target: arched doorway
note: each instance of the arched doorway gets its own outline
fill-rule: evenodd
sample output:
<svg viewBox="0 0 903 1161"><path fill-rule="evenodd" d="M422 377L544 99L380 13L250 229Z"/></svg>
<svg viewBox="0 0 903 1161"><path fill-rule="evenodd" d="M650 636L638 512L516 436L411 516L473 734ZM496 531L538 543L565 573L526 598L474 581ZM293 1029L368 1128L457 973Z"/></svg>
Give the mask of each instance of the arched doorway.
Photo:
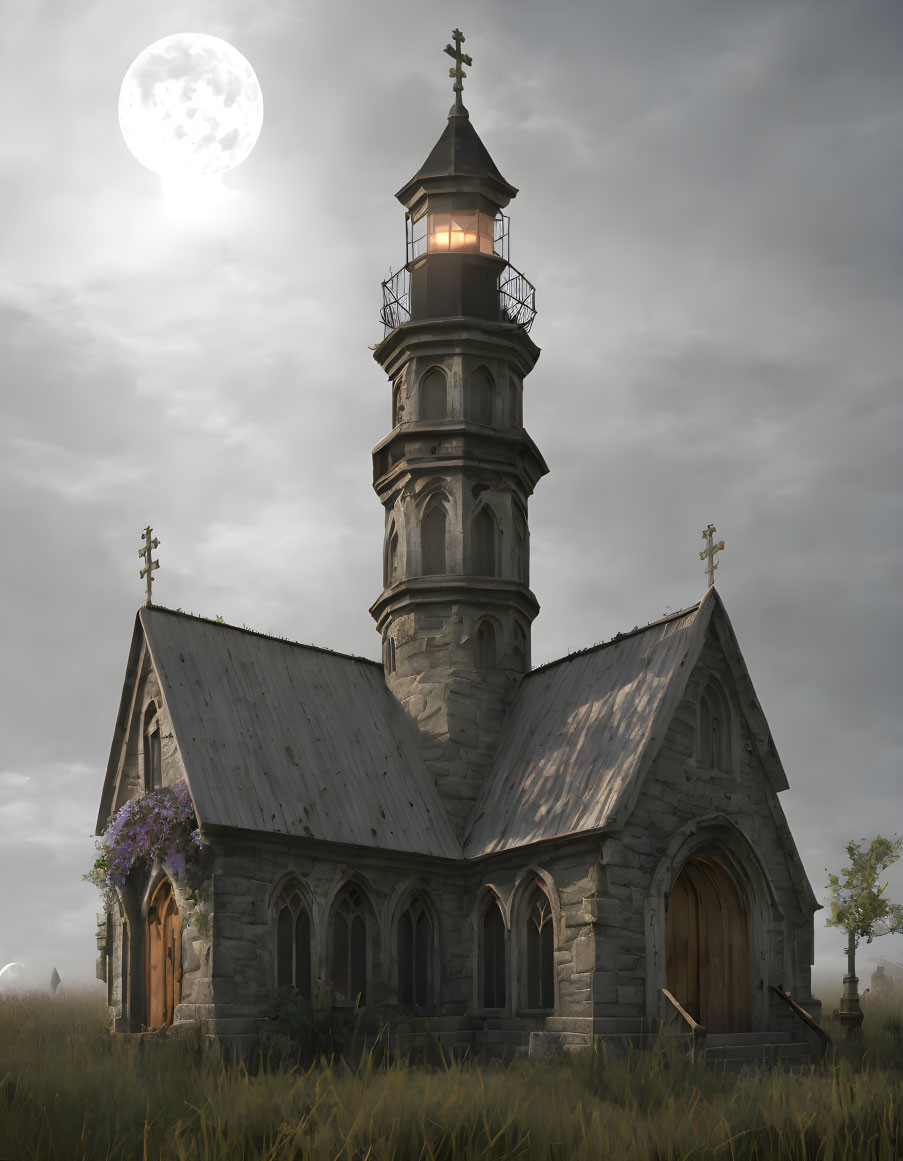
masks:
<svg viewBox="0 0 903 1161"><path fill-rule="evenodd" d="M167 1027L173 1023L175 1007L180 1001L181 971L181 919L170 880L164 879L155 891L148 910L146 929L146 1028Z"/></svg>
<svg viewBox="0 0 903 1161"><path fill-rule="evenodd" d="M669 894L666 922L667 969L668 989L693 1018L712 1032L744 1032L750 1029L750 967L748 922L746 907L733 881L722 867L708 858L692 858L685 863Z"/></svg>

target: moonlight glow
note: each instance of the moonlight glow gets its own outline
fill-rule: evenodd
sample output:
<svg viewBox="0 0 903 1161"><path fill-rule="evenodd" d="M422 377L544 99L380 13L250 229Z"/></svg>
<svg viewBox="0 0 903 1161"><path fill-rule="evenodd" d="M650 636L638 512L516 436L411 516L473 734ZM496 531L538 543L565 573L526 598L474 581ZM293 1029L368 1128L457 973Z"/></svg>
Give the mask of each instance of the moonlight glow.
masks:
<svg viewBox="0 0 903 1161"><path fill-rule="evenodd" d="M127 146L142 164L165 178L220 173L239 165L249 154L257 141L263 122L263 99L255 72L245 57L223 39L203 34L188 33L169 36L150 45L135 59L124 77L119 98L119 121Z"/></svg>

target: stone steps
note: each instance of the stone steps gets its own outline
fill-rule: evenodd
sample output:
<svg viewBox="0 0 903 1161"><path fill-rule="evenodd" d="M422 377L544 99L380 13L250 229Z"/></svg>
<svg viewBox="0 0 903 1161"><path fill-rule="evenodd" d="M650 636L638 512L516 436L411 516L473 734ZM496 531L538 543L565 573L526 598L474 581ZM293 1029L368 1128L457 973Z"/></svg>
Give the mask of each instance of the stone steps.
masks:
<svg viewBox="0 0 903 1161"><path fill-rule="evenodd" d="M731 1071L752 1071L757 1069L774 1068L791 1071L807 1071L815 1064L815 1058L808 1040L801 1039L789 1032L763 1032L759 1033L734 1033L711 1034L706 1038L705 1051L705 1063Z"/></svg>

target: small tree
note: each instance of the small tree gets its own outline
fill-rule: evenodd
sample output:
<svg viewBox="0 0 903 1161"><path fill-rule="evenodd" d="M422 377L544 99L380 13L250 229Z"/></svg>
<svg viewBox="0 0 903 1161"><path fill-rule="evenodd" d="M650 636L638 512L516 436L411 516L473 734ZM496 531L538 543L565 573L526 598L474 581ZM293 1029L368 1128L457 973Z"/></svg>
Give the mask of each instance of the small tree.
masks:
<svg viewBox="0 0 903 1161"><path fill-rule="evenodd" d="M839 876L828 872L831 914L825 925L843 929L847 935L848 972L844 979L844 990L838 1015L852 1034L862 1022L855 969L855 951L861 939L871 944L873 938L890 933L903 933L903 905L893 904L882 896L888 884L878 885L880 877L886 868L898 861L903 850L903 837L890 840L878 835L864 851L860 842L850 841L846 847L850 865L841 869Z"/></svg>

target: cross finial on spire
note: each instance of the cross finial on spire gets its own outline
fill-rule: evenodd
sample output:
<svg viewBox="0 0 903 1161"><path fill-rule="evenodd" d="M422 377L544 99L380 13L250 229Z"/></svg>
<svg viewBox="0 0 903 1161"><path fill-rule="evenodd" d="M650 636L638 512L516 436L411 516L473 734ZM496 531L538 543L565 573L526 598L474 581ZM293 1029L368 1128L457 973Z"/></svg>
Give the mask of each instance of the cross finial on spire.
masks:
<svg viewBox="0 0 903 1161"><path fill-rule="evenodd" d="M463 89L463 79L466 75L461 66L465 63L468 67L472 66L472 58L468 55L461 52L461 45L466 39L457 27L452 33L455 44L454 49L450 43L443 50L455 60L455 67L449 70L449 76L454 78L453 90L455 94L455 112L463 112L464 108L461 94Z"/></svg>
<svg viewBox="0 0 903 1161"><path fill-rule="evenodd" d="M146 575L147 593L146 605L152 605L152 595L151 588L153 579L152 572L159 568L159 561L152 560L152 551L157 548L160 542L156 537L152 538L152 529L149 524L142 534L146 544L138 553L139 557L145 558L145 566L140 571L139 576L143 579Z"/></svg>
<svg viewBox="0 0 903 1161"><path fill-rule="evenodd" d="M714 525L710 524L702 532L702 537L706 542L706 549L698 554L700 559L708 561L705 571L708 576L708 588L714 587L714 571L719 567L714 558L715 553L724 550L724 540L717 544L713 544L713 538L716 530Z"/></svg>

